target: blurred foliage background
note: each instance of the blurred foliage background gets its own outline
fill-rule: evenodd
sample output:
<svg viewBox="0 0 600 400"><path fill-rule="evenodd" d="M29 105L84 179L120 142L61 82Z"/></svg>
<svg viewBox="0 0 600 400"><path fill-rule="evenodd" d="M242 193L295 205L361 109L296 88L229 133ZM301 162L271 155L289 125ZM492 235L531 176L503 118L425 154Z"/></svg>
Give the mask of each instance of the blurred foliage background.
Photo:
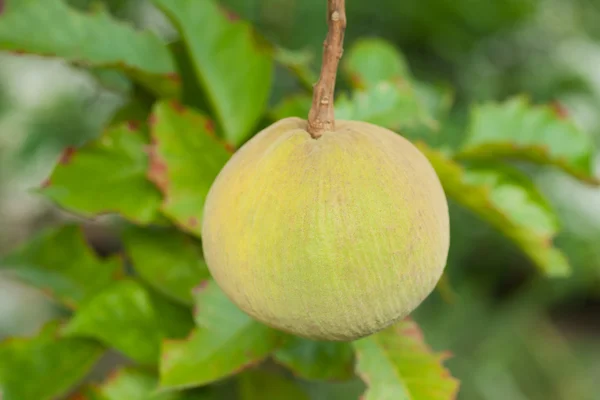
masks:
<svg viewBox="0 0 600 400"><path fill-rule="evenodd" d="M485 223L452 203L452 247L443 290L434 293L414 315L434 349L448 349L455 355L448 363L453 375L462 380L460 400L594 400L600 392L600 222L600 189L570 179L560 172L528 166L522 168L535 179L559 213L562 230L557 243L573 263L574 275L567 279L554 280L540 277L522 254ZM347 35L348 46L361 37L382 37L392 42L405 54L416 78L452 88L457 105L451 119L463 122L471 104L524 93L537 102L560 104L600 145L600 0L401 0L347 0L349 28ZM50 172L62 149L99 135L101 129L126 100L127 84L106 76L98 76L59 61L39 57L0 53L0 254L7 252L42 228L73 217L59 211L33 192ZM308 76L317 72L325 29L323 0L221 0L234 17L250 20L267 40L301 55L303 62L314 67ZM0 337L33 332L55 312L39 292L18 284L6 274L0 276ZM168 37L174 35L171 26L144 0L70 0L71 5L84 10L107 7L114 16ZM98 251L110 252L118 245L99 221L88 226L88 234ZM286 71L278 70L271 101L273 105L299 85ZM445 129L434 140L443 146L455 146L462 141L465 133L458 129Z"/></svg>

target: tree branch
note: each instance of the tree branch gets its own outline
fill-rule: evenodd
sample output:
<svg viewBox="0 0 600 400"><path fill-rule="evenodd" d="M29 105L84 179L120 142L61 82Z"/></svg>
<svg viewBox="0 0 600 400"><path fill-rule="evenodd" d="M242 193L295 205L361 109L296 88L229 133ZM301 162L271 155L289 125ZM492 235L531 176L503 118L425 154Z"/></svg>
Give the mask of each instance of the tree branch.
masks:
<svg viewBox="0 0 600 400"><path fill-rule="evenodd" d="M308 131L313 138L317 139L325 132L335 130L334 104L335 85L338 67L343 53L343 44L346 25L345 0L328 0L328 33L324 45L323 60L320 78L314 88L313 100L311 109L308 118Z"/></svg>

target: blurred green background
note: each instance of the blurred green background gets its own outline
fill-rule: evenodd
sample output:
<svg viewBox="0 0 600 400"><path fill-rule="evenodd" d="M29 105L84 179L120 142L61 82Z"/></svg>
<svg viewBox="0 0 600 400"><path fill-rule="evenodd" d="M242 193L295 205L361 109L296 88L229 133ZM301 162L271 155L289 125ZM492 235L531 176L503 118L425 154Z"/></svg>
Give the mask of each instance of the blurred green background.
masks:
<svg viewBox="0 0 600 400"><path fill-rule="evenodd" d="M414 314L432 348L452 351L453 357L448 363L453 375L462 381L460 400L591 400L600 398L600 258L600 190L578 182L557 171L527 167L559 213L562 229L557 245L569 256L575 272L569 279L555 280L540 277L521 253L487 225L452 203L452 245L444 289L433 294ZM452 118L463 119L470 104L525 93L538 102L558 102L600 145L600 0L369 0L347 0L348 14L347 45L362 37L381 37L393 42L406 55L416 78L453 87L457 105ZM94 137L124 102L127 88L56 60L0 53L0 255L10 250L44 227L70 218L31 191L45 179L63 148ZM317 70L325 31L324 0L221 0L236 16L251 21L267 39L288 49L301 51ZM40 293L16 283L7 275L0 275L0 337L33 332L55 312ZM69 0L74 7L91 10L104 5L116 16L169 37L174 33L164 18L144 0ZM100 220L88 226L88 235L100 252L112 252L117 245ZM272 97L273 104L296 88L289 74L279 71ZM449 146L462 141L461 131L444 132L437 140Z"/></svg>

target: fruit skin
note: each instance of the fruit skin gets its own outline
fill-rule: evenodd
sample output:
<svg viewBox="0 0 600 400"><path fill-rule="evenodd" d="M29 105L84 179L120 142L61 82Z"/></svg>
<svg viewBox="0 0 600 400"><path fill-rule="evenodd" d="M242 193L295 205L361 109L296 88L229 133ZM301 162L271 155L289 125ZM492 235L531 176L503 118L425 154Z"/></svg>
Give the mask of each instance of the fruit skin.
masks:
<svg viewBox="0 0 600 400"><path fill-rule="evenodd" d="M449 246L449 218L446 197L436 174L424 155L406 139L381 127L357 121L336 121L336 131L326 133L318 139L313 139L306 130L307 122L297 118L287 118L276 123L256 135L233 156L217 177L206 199L202 229L204 254L211 273L217 283L231 300L252 317L274 328L316 340L345 341L354 340L376 332L407 316L432 292L445 267Z"/></svg>

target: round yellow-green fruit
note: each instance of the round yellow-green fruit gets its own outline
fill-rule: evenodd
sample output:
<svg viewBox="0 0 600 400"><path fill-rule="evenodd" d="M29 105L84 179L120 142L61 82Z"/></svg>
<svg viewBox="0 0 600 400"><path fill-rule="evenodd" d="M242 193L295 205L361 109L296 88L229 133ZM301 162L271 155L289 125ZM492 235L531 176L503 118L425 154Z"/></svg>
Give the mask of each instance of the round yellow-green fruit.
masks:
<svg viewBox="0 0 600 400"><path fill-rule="evenodd" d="M315 139L307 132L307 122L297 118L288 118L275 123L255 136L233 155L213 184L206 199L202 222L202 238L205 257L212 276L227 296L246 313L269 326L304 337L318 340L349 341L380 331L411 313L434 289L445 268L449 246L449 220L447 200L436 173L424 155L408 140L386 129L367 123L352 121L336 121L336 129Z"/></svg>

